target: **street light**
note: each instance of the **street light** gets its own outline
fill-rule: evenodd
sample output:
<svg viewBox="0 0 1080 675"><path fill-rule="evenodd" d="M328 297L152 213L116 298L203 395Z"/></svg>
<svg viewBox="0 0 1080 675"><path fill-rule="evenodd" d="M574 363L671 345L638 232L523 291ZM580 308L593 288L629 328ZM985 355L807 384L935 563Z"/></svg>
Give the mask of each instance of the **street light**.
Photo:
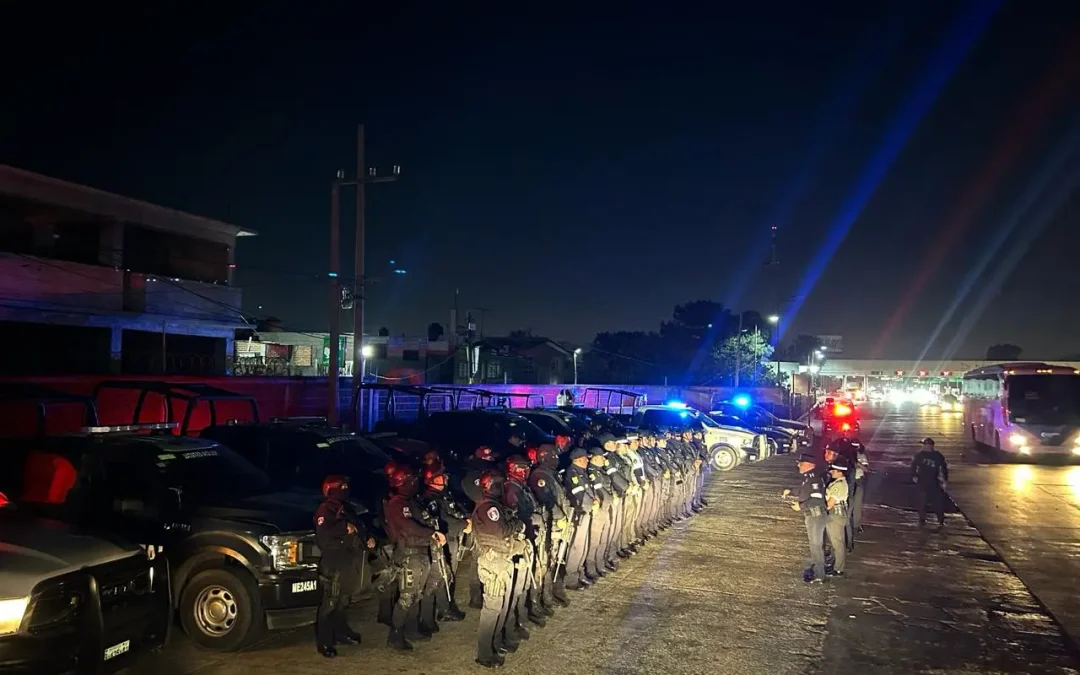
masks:
<svg viewBox="0 0 1080 675"><path fill-rule="evenodd" d="M777 325L779 324L780 318L778 315L770 315L767 320L770 324Z"/></svg>
<svg viewBox="0 0 1080 675"><path fill-rule="evenodd" d="M582 352L582 348L576 348L573 353L574 380L574 385L577 386L578 384L578 357Z"/></svg>
<svg viewBox="0 0 1080 675"><path fill-rule="evenodd" d="M361 356L360 364L361 368L358 381L362 383L366 377L366 361L374 356L374 346L367 344L361 346L359 351ZM356 375L354 372L354 379Z"/></svg>

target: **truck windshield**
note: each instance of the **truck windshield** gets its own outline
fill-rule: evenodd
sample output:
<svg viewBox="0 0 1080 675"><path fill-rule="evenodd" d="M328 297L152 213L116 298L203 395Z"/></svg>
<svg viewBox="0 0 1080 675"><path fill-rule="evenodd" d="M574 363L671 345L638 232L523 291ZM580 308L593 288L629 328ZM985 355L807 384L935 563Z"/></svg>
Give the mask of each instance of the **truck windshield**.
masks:
<svg viewBox="0 0 1080 675"><path fill-rule="evenodd" d="M180 489L184 495L199 497L243 497L266 493L272 491L271 482L266 474L242 457L224 446L212 446L158 453L157 464L160 473L168 486Z"/></svg>
<svg viewBox="0 0 1080 675"><path fill-rule="evenodd" d="M1080 425L1080 376L1072 375L1042 374L1044 375L1018 375L1008 377L1006 384L1008 393L1008 405L1011 421L1023 424L1046 425Z"/></svg>

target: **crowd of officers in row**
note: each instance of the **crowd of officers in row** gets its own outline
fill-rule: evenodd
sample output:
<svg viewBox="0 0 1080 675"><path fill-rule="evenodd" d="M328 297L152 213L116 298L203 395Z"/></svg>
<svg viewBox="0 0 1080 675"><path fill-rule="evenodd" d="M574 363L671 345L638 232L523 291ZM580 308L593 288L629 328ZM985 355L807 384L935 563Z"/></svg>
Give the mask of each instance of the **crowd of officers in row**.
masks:
<svg viewBox="0 0 1080 675"><path fill-rule="evenodd" d="M470 588L470 606L480 609L476 662L489 668L504 664L504 656L530 637L526 624L543 627L559 606L569 606L568 590L581 591L618 568L619 559L628 559L661 531L707 506L702 493L711 466L701 435L686 431L657 430L634 437L617 437L596 428L575 447L563 436L557 444L525 449L520 437L512 436L500 453L482 446L456 471L450 471L436 451L425 454L419 467L395 460L385 467L391 493L384 503L383 521L393 550L394 581L380 588L378 620L391 628L387 645L399 650L413 650L413 642L430 639L441 621L461 621L465 615L456 602L456 584L464 555L469 550L477 574ZM319 565L324 598L317 619L317 647L324 656L336 656L335 644L356 643L360 637L347 626L345 611L354 582L355 552L374 546L374 541L345 516L346 479L332 475L323 486L326 499L315 516L316 536L324 557ZM452 488L450 474L458 476L460 493ZM570 463L561 469L561 457Z"/></svg>

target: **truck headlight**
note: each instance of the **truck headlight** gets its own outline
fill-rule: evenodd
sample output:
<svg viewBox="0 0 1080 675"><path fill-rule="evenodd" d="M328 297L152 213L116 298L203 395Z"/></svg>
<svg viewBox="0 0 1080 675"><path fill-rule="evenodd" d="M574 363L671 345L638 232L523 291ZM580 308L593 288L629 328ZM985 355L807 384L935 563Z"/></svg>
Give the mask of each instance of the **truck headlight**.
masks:
<svg viewBox="0 0 1080 675"><path fill-rule="evenodd" d="M300 537L291 535L269 535L260 537L260 540L270 553L272 561L272 565L275 570L286 570L312 568L316 565L312 563L306 563L302 562Z"/></svg>
<svg viewBox="0 0 1080 675"><path fill-rule="evenodd" d="M12 634L18 632L25 614L29 601L29 597L14 598L0 599L0 636Z"/></svg>
<svg viewBox="0 0 1080 675"><path fill-rule="evenodd" d="M1027 437L1023 434L1018 433L1014 433L1010 435L1009 439L1011 443L1016 446L1022 446L1027 444Z"/></svg>

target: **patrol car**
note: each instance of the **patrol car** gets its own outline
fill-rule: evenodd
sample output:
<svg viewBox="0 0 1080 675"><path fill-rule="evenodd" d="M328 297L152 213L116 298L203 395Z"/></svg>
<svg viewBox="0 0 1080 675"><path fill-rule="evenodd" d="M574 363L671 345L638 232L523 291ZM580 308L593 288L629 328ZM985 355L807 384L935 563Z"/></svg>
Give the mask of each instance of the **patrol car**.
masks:
<svg viewBox="0 0 1080 675"><path fill-rule="evenodd" d="M0 672L46 675L75 672L111 673L137 663L166 643L171 622L168 562L153 547L145 548L84 533L57 521L26 516L20 507L0 496Z"/></svg>
<svg viewBox="0 0 1080 675"><path fill-rule="evenodd" d="M147 424L112 427L88 427L76 433L41 437L28 442L13 444L0 454L0 490L18 496L20 504L38 514L99 531L110 532L142 545L160 546L170 562L172 601L185 631L198 646L219 651L233 651L252 643L267 628L289 628L313 622L319 597L312 515L319 501L317 493L274 491L266 474L229 449L213 441L172 435L176 424Z"/></svg>
<svg viewBox="0 0 1080 675"><path fill-rule="evenodd" d="M719 471L729 471L745 461L763 458L768 455L768 445L765 437L740 428L724 426L717 423L708 416L697 411L680 402L672 402L665 405L648 405L640 407L635 411L631 425L638 428L653 428L653 429L690 427L702 432L712 465Z"/></svg>

